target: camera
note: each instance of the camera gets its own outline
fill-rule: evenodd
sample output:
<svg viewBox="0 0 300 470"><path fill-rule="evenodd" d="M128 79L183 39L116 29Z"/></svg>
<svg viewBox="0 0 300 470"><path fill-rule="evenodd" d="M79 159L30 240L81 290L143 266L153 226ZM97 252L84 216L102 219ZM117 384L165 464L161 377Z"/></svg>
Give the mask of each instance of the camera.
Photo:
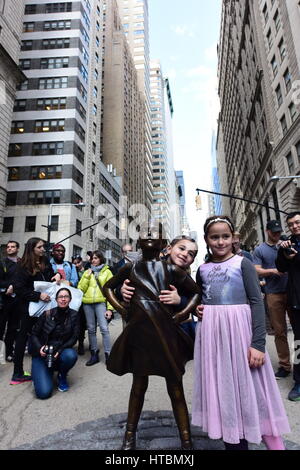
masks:
<svg viewBox="0 0 300 470"><path fill-rule="evenodd" d="M46 358L45 358L48 369L49 368L53 367L54 357L54 347L51 345L46 345L43 350L46 354Z"/></svg>
<svg viewBox="0 0 300 470"><path fill-rule="evenodd" d="M286 255L290 255L295 254L293 250L290 248L292 248L298 252L300 251L298 245L294 243L292 243L290 247L286 248L283 249L283 250ZM280 238L280 240L285 241L291 240L290 239L290 238L283 234Z"/></svg>

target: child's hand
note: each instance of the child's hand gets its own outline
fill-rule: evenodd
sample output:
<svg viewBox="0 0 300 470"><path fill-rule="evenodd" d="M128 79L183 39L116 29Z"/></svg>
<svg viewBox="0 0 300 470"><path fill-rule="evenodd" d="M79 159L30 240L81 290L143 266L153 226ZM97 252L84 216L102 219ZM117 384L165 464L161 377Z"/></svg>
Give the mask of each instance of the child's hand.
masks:
<svg viewBox="0 0 300 470"><path fill-rule="evenodd" d="M128 279L126 279L123 284L121 288L121 293L124 300L124 301L129 303L131 299L134 294L135 288L131 286L130 285L130 280Z"/></svg>
<svg viewBox="0 0 300 470"><path fill-rule="evenodd" d="M196 308L196 312L195 312L197 316L199 321L202 321L204 310L204 306L202 305L198 305Z"/></svg>
<svg viewBox="0 0 300 470"><path fill-rule="evenodd" d="M248 353L248 360L250 368L257 368L262 366L265 362L265 353L262 352L254 348L250 347Z"/></svg>
<svg viewBox="0 0 300 470"><path fill-rule="evenodd" d="M159 299L162 303L172 305L179 305L181 301L181 297L179 295L177 290L175 286L171 285L170 286L170 290L162 290L160 296L159 294Z"/></svg>

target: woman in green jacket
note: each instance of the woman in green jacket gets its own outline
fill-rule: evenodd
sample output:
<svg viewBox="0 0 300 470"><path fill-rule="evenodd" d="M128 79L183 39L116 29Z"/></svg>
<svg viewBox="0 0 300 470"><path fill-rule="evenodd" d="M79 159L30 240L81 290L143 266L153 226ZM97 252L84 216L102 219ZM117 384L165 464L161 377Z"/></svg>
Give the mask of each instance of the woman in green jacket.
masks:
<svg viewBox="0 0 300 470"><path fill-rule="evenodd" d="M82 301L86 319L91 355L91 357L85 365L90 366L99 362L99 350L97 344L97 335L96 337L97 321L102 335L105 355L105 359L107 362L111 348L110 336L108 326L108 321L112 316L113 307L107 302L102 292L102 286L113 276L109 268L105 263L104 255L99 251L94 251L92 255L91 264L91 268L86 270L83 274L77 287L84 293Z"/></svg>

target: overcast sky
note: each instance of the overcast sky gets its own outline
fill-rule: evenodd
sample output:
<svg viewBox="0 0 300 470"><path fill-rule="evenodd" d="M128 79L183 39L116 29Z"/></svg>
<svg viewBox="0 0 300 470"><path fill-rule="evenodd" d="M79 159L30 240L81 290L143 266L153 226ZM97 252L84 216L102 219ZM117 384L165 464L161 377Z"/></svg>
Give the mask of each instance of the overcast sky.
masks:
<svg viewBox="0 0 300 470"><path fill-rule="evenodd" d="M219 39L221 7L221 0L153 0L149 0L150 28L150 49L151 59L160 59L164 76L169 77L174 107L173 129L175 168L184 172L188 219L192 230L196 230L202 240L202 230L203 222L206 216L206 211L195 211L195 189L199 187L205 189L211 189L211 143L212 131L217 113L216 93L217 81L217 44ZM206 196L202 196L204 208L206 205Z"/></svg>

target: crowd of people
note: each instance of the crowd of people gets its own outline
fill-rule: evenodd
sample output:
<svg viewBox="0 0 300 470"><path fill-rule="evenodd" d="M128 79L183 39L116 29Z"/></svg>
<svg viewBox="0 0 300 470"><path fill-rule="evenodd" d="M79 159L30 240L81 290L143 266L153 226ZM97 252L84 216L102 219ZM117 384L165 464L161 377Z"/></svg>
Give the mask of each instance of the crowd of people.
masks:
<svg viewBox="0 0 300 470"><path fill-rule="evenodd" d="M129 399L127 424L122 450L136 449L136 433L150 374L165 378L183 449L193 449L188 413L182 381L186 362L194 357L194 388L192 406L192 422L203 429L211 439L223 439L226 450L247 450L248 442L259 443L262 439L269 450L284 450L282 435L290 431L288 422L276 381L288 377L293 369L294 385L287 398L292 401L300 401L300 366L297 354L300 347L300 294L297 288L300 274L300 211L287 215L286 223L291 236L284 235L280 220L268 220L266 227L266 241L250 252L242 249L241 238L230 218L221 215L210 217L204 225L204 239L208 250L204 262L198 269L195 283L189 274L198 250L197 243L190 237L180 236L168 243L161 229L155 232L154 227L141 227L138 254L129 243L123 244L121 260L112 267L108 266L102 253L98 250L89 253L87 262L77 255L70 261L65 261L65 246L58 244L53 246L50 259L46 256L45 241L34 237L27 241L23 255L19 257L19 242L9 241L6 246L6 255L0 263L0 287L1 291L0 338L5 344L7 362L13 362L11 385L32 381L36 396L41 399L49 398L53 393L55 372L58 390L64 392L69 389L67 374L75 366L78 356L85 354L84 341L87 333L90 357L85 366L98 364L101 343L107 370L118 375L133 373L133 381ZM35 290L35 281L44 281L58 284L55 308L47 309L38 318L29 314L30 302L50 303L50 294ZM266 317L272 327L278 359L278 370L274 372L266 349ZM123 332L112 345L108 326L116 310L123 318ZM82 291L82 305L76 311L72 307L72 288ZM287 331L289 321L293 330L295 353L292 365ZM32 369L29 373L22 368L26 346L32 357ZM102 343L97 336L97 325L102 337Z"/></svg>

